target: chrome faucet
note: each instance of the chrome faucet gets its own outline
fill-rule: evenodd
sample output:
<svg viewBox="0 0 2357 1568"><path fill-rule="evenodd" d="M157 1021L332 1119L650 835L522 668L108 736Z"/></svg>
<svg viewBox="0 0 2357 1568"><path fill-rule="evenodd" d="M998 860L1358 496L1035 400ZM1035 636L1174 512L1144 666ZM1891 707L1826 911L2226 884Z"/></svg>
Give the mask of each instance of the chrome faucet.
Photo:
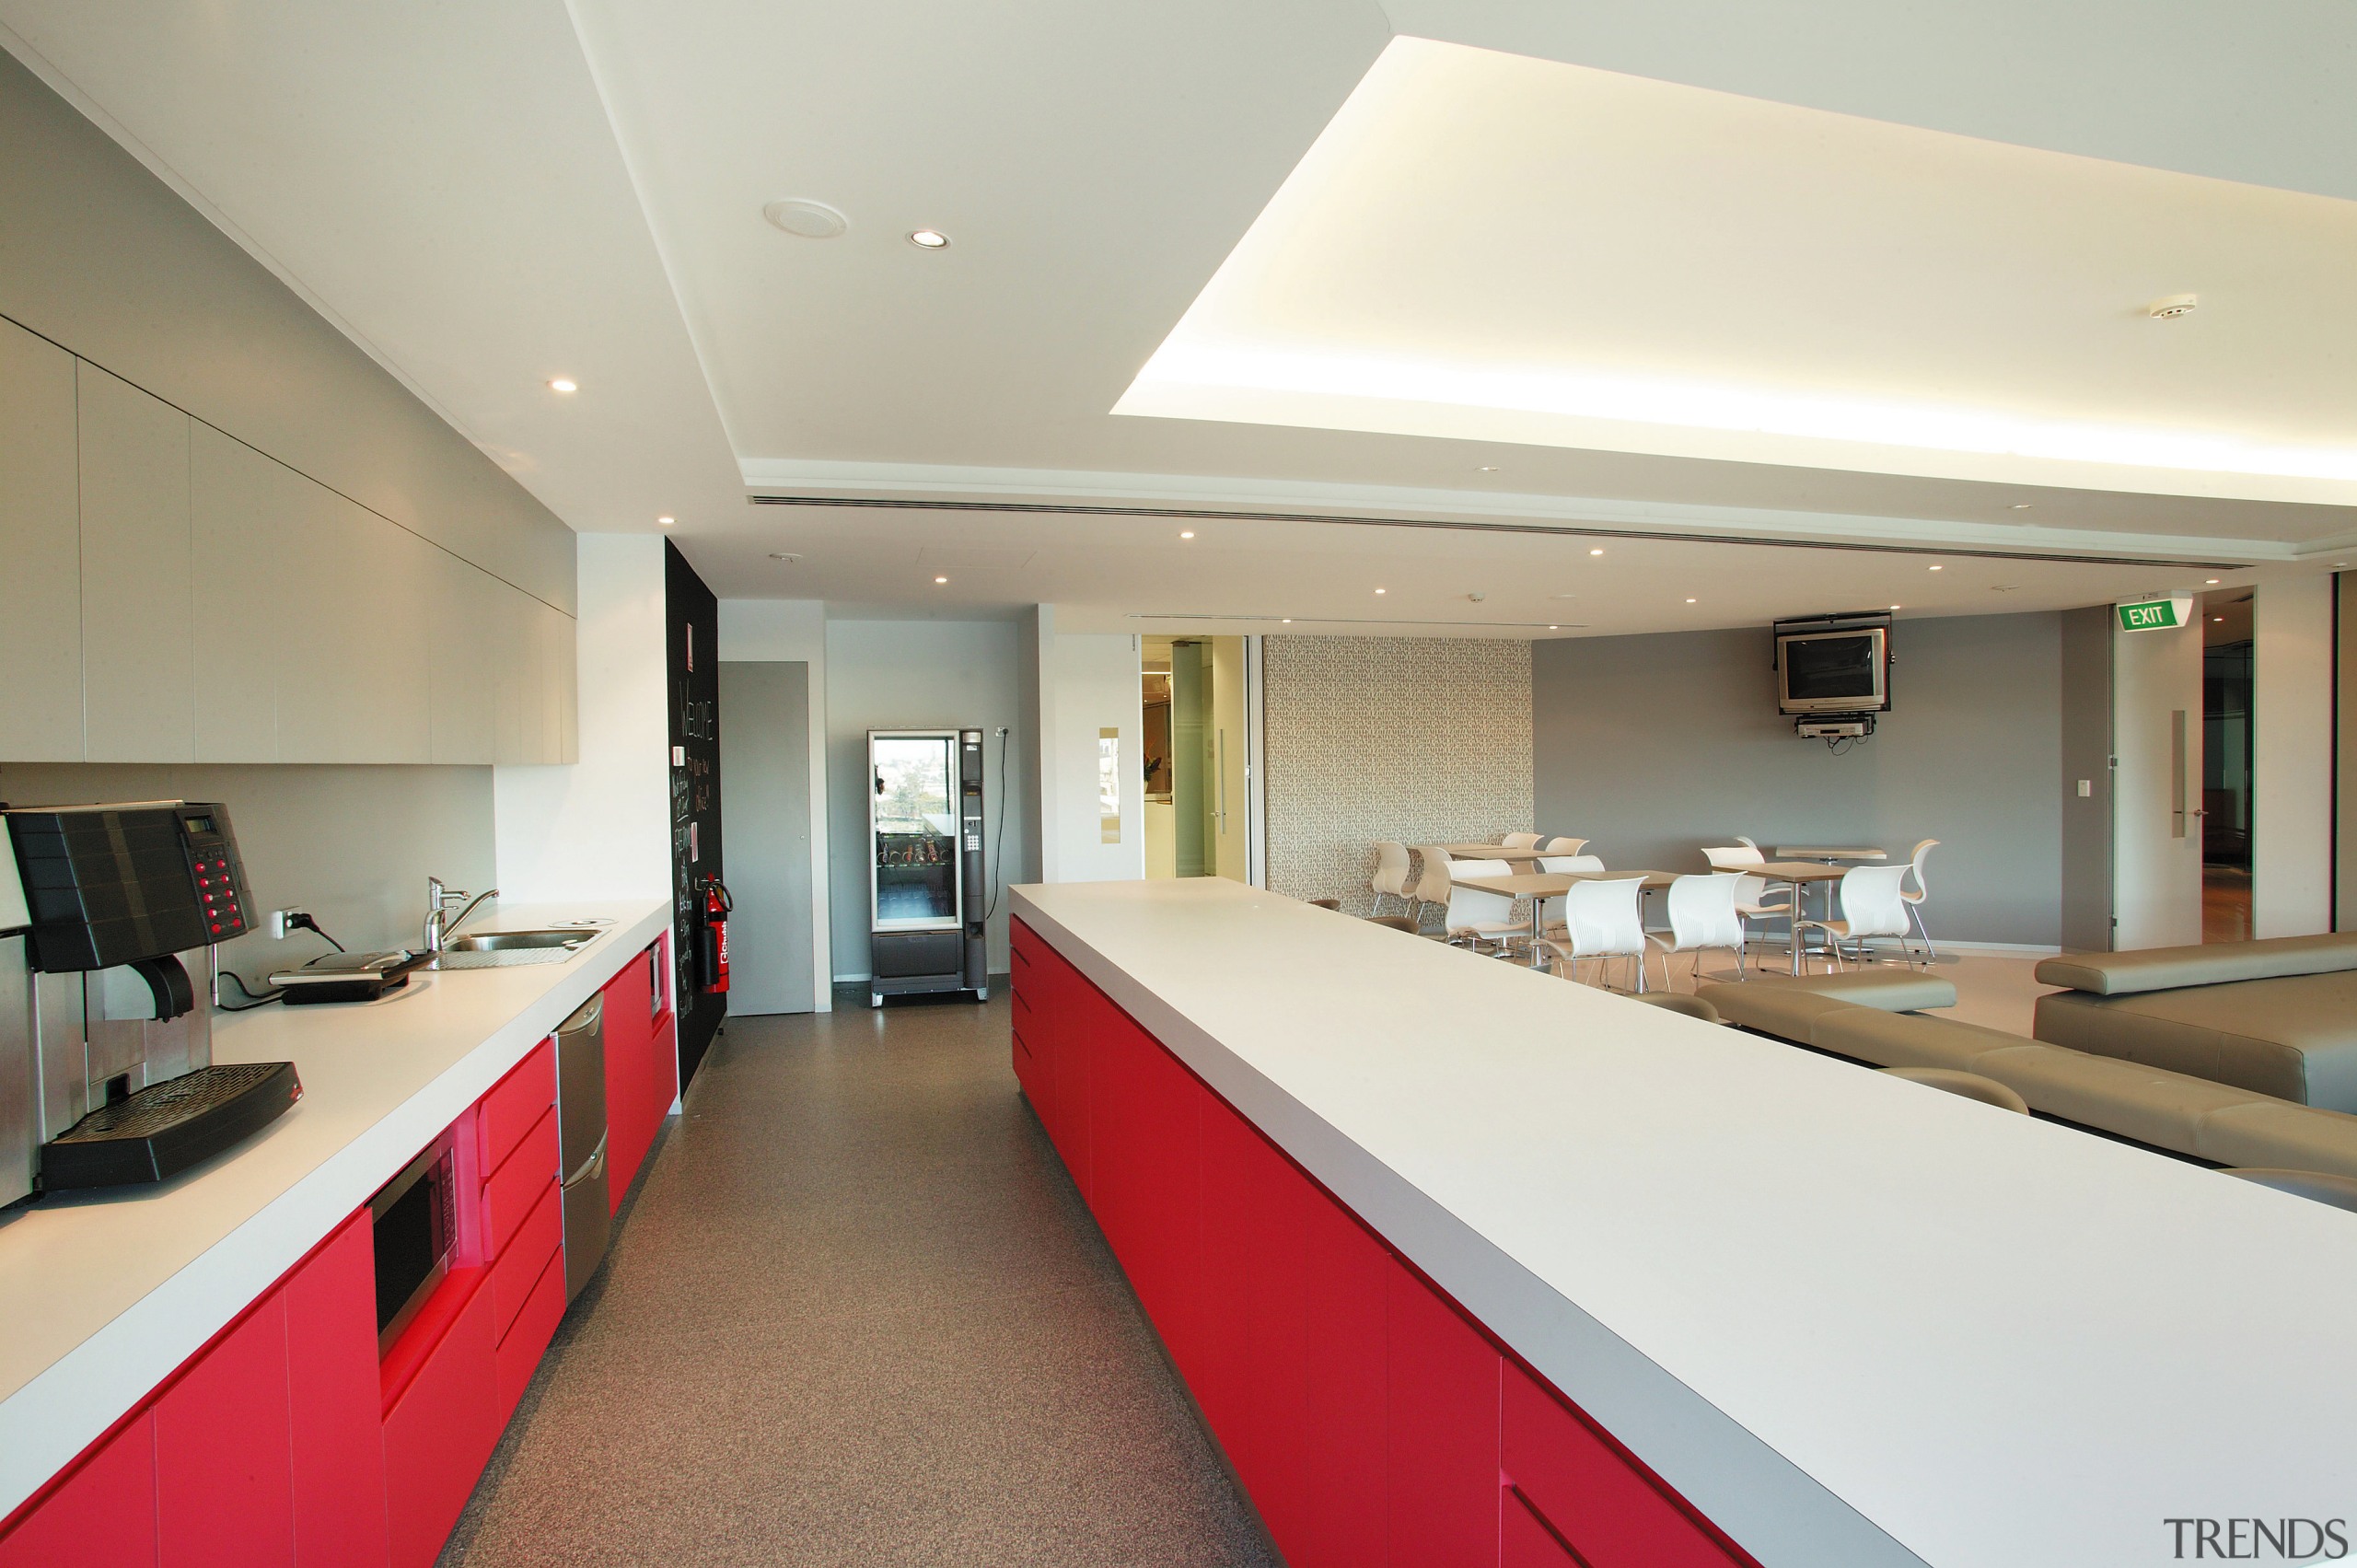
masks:
<svg viewBox="0 0 2357 1568"><path fill-rule="evenodd" d="M465 902L455 918L449 916L449 909L469 898L463 890L447 889L439 877L430 876L428 879L429 906L424 923L424 943L426 953L440 953L447 938L484 900L497 897L498 889L493 889Z"/></svg>

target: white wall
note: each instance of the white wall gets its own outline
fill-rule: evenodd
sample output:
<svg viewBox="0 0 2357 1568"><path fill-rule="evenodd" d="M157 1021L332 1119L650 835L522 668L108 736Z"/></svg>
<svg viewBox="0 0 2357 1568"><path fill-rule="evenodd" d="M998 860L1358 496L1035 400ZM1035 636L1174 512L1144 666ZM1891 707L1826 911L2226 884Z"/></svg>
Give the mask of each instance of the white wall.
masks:
<svg viewBox="0 0 2357 1568"><path fill-rule="evenodd" d="M803 662L810 668L808 757L810 761L811 929L817 1010L831 1011L831 991L825 978L834 974L830 912L830 865L828 773L827 627L824 603L817 600L722 600L719 605L718 645L720 660ZM723 810L726 809L726 780L723 776ZM859 968L865 969L863 939Z"/></svg>
<svg viewBox="0 0 2357 1568"><path fill-rule="evenodd" d="M499 885L506 902L668 895L670 884L664 544L660 536L591 533L578 537L579 761L563 766L500 766L493 770Z"/></svg>
<svg viewBox="0 0 2357 1568"><path fill-rule="evenodd" d="M2333 719L2333 580L2322 575L2262 585L2254 597L2254 677L2253 935L2262 937L2315 934L2330 929L2331 908Z"/></svg>
<svg viewBox="0 0 2357 1568"><path fill-rule="evenodd" d="M866 732L871 729L978 726L986 730L988 864L995 888L1020 878L1030 853L1023 810L1028 749L1017 735L1005 749L1007 779L1002 774L1000 727L1015 730L1022 713L1018 626L1015 621L829 620L825 626L825 659L830 886L834 979L852 982L868 978L869 892L866 860ZM1005 972L1007 902L1002 892L988 927L989 963L993 973ZM730 654L724 644L724 657L798 656Z"/></svg>
<svg viewBox="0 0 2357 1568"><path fill-rule="evenodd" d="M1039 879L1050 882L1135 879L1144 876L1142 697L1137 637L1122 634L1053 634L1043 648L1040 705L1048 738L1042 749ZM1100 729L1118 728L1120 745L1120 842L1102 842L1097 767Z"/></svg>
<svg viewBox="0 0 2357 1568"><path fill-rule="evenodd" d="M2202 642L2199 627L2166 631L2113 633L2114 877L2115 948L2124 950L2195 944L2202 940L2201 820L2189 814L2201 803ZM2185 714L2187 818L2182 837L2173 832L2173 713Z"/></svg>

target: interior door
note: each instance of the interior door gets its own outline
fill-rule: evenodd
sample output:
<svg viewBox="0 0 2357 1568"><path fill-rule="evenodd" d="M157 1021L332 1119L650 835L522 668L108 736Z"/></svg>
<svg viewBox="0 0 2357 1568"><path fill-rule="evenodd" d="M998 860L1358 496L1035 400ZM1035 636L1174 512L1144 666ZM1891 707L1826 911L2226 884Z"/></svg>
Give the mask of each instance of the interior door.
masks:
<svg viewBox="0 0 2357 1568"><path fill-rule="evenodd" d="M742 1014L780 1014L815 1011L809 745L809 665L804 661L723 661L719 670L721 702L730 719L721 739L721 762L730 783L722 815L729 851L731 974L730 1011Z"/></svg>
<svg viewBox="0 0 2357 1568"><path fill-rule="evenodd" d="M2113 807L2115 948L2122 950L2197 944L2202 940L2201 776L2202 642L2197 627L2113 633Z"/></svg>

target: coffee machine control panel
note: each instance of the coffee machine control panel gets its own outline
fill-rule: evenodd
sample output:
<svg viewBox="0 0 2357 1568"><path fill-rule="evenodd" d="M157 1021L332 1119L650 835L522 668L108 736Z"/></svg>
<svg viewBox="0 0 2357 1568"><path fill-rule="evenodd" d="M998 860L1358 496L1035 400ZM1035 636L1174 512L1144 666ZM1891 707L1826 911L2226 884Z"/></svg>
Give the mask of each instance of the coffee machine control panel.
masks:
<svg viewBox="0 0 2357 1568"><path fill-rule="evenodd" d="M189 804L180 809L181 838L210 943L220 943L247 932L250 913L244 873L225 809L217 804Z"/></svg>

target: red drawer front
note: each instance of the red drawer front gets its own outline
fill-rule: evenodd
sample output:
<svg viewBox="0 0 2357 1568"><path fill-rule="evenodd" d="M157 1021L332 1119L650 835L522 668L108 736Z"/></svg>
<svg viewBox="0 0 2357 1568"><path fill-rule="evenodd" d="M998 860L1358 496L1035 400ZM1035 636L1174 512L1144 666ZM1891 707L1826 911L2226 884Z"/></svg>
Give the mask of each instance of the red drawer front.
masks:
<svg viewBox="0 0 2357 1568"><path fill-rule="evenodd" d="M547 1260L517 1317L499 1343L496 1355L496 1390L498 1414L503 1426L523 1395L565 1311L563 1260L561 1252Z"/></svg>
<svg viewBox="0 0 2357 1568"><path fill-rule="evenodd" d="M492 1295L495 1335L504 1337L525 1305L549 1258L561 1249L563 1228L561 1190L552 1182L489 1273L488 1287Z"/></svg>
<svg viewBox="0 0 2357 1568"><path fill-rule="evenodd" d="M486 1261L498 1260L528 1219L558 1181L560 1142L555 1114L552 1107L520 1142L513 1154L484 1183L482 1197L484 1252Z"/></svg>
<svg viewBox="0 0 2357 1568"><path fill-rule="evenodd" d="M385 1419L385 1454L392 1568L432 1568L495 1446L503 1423L496 1404L494 1334L490 1294L480 1287L425 1361Z"/></svg>
<svg viewBox="0 0 2357 1568"><path fill-rule="evenodd" d="M553 1040L545 1040L482 1098L478 1119L482 1170L495 1171L556 1102L556 1081Z"/></svg>
<svg viewBox="0 0 2357 1568"><path fill-rule="evenodd" d="M1519 1367L1508 1363L1503 1377L1502 1467L1515 1493L1591 1568L1729 1568L1745 1561L1731 1554L1620 1453Z"/></svg>
<svg viewBox="0 0 2357 1568"><path fill-rule="evenodd" d="M288 1363L284 1301L273 1291L247 1317L198 1355L156 1400L156 1513L161 1568L269 1568L294 1563L293 1440L286 1385Z"/></svg>

